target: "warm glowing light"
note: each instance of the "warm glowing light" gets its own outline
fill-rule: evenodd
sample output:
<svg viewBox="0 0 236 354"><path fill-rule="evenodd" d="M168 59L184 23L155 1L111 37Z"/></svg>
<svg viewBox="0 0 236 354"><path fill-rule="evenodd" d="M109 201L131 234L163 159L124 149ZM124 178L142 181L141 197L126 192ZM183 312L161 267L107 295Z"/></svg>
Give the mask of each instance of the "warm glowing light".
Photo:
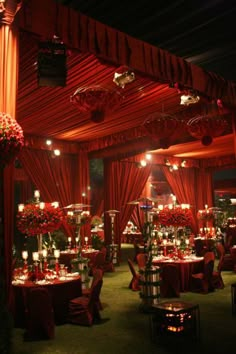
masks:
<svg viewBox="0 0 236 354"><path fill-rule="evenodd" d="M44 248L42 252L43 258L46 258L47 256L47 250L45 249Z"/></svg>
<svg viewBox="0 0 236 354"><path fill-rule="evenodd" d="M28 258L28 251L26 250L24 251L22 251L22 258L25 260L29 259Z"/></svg>
<svg viewBox="0 0 236 354"><path fill-rule="evenodd" d="M141 160L140 163L141 166L144 167L148 164L147 163L146 160Z"/></svg>
<svg viewBox="0 0 236 354"><path fill-rule="evenodd" d="M38 252L34 252L33 251L32 256L33 261L38 261L39 259L39 253Z"/></svg>
<svg viewBox="0 0 236 354"><path fill-rule="evenodd" d="M21 212L24 210L24 204L19 204L18 207L18 211Z"/></svg>
<svg viewBox="0 0 236 354"><path fill-rule="evenodd" d="M145 158L150 161L152 159L152 155L151 154L147 154L146 153Z"/></svg>
<svg viewBox="0 0 236 354"><path fill-rule="evenodd" d="M40 197L40 193L39 190L35 190L34 192L34 196L35 198L39 198Z"/></svg>
<svg viewBox="0 0 236 354"><path fill-rule="evenodd" d="M52 143L52 141L48 139L47 141L46 139L46 145L50 146Z"/></svg>
<svg viewBox="0 0 236 354"><path fill-rule="evenodd" d="M54 249L54 254L55 258L59 258L60 256L60 250L58 249Z"/></svg>
<svg viewBox="0 0 236 354"><path fill-rule="evenodd" d="M44 202L40 202L39 204L39 208L42 209L46 208L45 207L45 203Z"/></svg>
<svg viewBox="0 0 236 354"><path fill-rule="evenodd" d="M60 156L60 150L59 149L55 149L54 152L55 156Z"/></svg>
<svg viewBox="0 0 236 354"><path fill-rule="evenodd" d="M56 202L52 202L51 205L56 208L60 207L59 206L59 202L55 201Z"/></svg>

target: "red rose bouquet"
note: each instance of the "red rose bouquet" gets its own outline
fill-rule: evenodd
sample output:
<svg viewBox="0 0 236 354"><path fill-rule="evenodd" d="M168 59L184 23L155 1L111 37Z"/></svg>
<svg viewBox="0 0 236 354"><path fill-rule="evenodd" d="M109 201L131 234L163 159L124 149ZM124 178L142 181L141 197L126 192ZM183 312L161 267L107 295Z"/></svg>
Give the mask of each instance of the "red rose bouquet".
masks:
<svg viewBox="0 0 236 354"><path fill-rule="evenodd" d="M188 208L183 208L179 206L177 206L171 209L167 206L162 209L164 210L160 210L158 216L158 220L161 225L172 226L180 227L181 226L190 226L192 223L192 213L190 209Z"/></svg>
<svg viewBox="0 0 236 354"><path fill-rule="evenodd" d="M55 207L49 203L45 203L44 208L40 208L38 204L25 204L23 211L17 213L17 228L23 233L29 236L32 236L41 234L45 234L49 232L52 232L60 228L61 225L64 218L63 213L59 207Z"/></svg>
<svg viewBox="0 0 236 354"><path fill-rule="evenodd" d="M4 166L9 163L17 156L24 144L24 138L22 129L15 119L14 119L8 114L0 112L0 165Z"/></svg>

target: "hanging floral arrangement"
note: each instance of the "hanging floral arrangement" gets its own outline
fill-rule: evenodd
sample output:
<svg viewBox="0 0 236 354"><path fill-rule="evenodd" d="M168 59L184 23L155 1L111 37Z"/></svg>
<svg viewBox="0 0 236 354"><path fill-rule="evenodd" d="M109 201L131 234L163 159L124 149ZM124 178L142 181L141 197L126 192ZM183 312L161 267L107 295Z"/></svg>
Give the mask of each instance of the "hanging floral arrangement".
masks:
<svg viewBox="0 0 236 354"><path fill-rule="evenodd" d="M16 120L12 118L9 114L0 112L0 165L4 167L8 164L13 161L16 156L18 155L24 144L24 140L23 131L21 127Z"/></svg>
<svg viewBox="0 0 236 354"><path fill-rule="evenodd" d="M80 216L79 221L79 226L82 226L91 222L91 218L90 214L86 211L83 211ZM75 213L68 213L66 219L67 223L72 226L78 226L78 220Z"/></svg>
<svg viewBox="0 0 236 354"><path fill-rule="evenodd" d="M20 231L28 236L33 236L41 234L45 234L49 232L53 232L61 227L64 217L63 213L59 207L55 207L50 203L44 203L44 207L41 209L39 204L35 204L26 204L23 210L18 212L17 217L17 227Z"/></svg>
<svg viewBox="0 0 236 354"><path fill-rule="evenodd" d="M164 210L160 210L158 214L158 221L161 225L170 226L180 227L181 226L189 226L192 224L193 218L192 214L191 209L187 208L183 208L180 206L175 206L174 208L170 208L167 206L162 209Z"/></svg>

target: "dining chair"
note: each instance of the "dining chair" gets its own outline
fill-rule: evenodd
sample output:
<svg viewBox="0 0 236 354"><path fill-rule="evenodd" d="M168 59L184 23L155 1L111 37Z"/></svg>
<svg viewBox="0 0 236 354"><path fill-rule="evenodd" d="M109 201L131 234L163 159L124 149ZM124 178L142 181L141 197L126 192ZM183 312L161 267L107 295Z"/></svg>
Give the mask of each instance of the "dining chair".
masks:
<svg viewBox="0 0 236 354"><path fill-rule="evenodd" d="M54 313L52 304L52 300L51 296L49 292L45 287L40 287L38 286L30 289L26 298L26 306L25 310L26 324L26 330L24 334L24 341L35 341L45 339L53 339L55 335L55 330Z"/></svg>
<svg viewBox="0 0 236 354"><path fill-rule="evenodd" d="M103 283L103 279L97 279L94 283L91 289L89 296L81 296L71 300L69 304L68 322L74 324L85 326L91 326L97 321L101 320L99 308L98 303L101 290Z"/></svg>
<svg viewBox="0 0 236 354"><path fill-rule="evenodd" d="M160 281L160 291L161 297L165 297L169 298L176 297L180 297L180 285L179 270L177 266L173 264L166 264L162 267L161 271L160 276L161 283Z"/></svg>
<svg viewBox="0 0 236 354"><path fill-rule="evenodd" d="M222 257L222 261L221 268L222 271L233 270L233 259L231 254L226 252L224 245L222 243L218 242L216 246L216 251L220 260L221 256Z"/></svg>
<svg viewBox="0 0 236 354"><path fill-rule="evenodd" d="M132 278L129 284L129 288L133 290L134 291L139 291L140 289L140 283L139 285L140 279L140 274L136 272L134 265L131 259L129 258L127 259L128 263L132 276Z"/></svg>
<svg viewBox="0 0 236 354"><path fill-rule="evenodd" d="M203 272L197 273L192 274L191 279L191 291L195 292L208 293L209 291L213 291L214 289L212 282L214 265L215 256L213 251L210 251L205 253L204 258L204 267Z"/></svg>
<svg viewBox="0 0 236 354"><path fill-rule="evenodd" d="M224 283L221 272L222 270L223 260L224 256L223 253L219 260L216 270L213 270L212 277L212 284L215 290L216 289L223 289L224 287Z"/></svg>
<svg viewBox="0 0 236 354"><path fill-rule="evenodd" d="M139 253L138 255L137 253L136 261L137 259L138 268L141 269L145 268L147 261L147 254L145 253Z"/></svg>
<svg viewBox="0 0 236 354"><path fill-rule="evenodd" d="M102 269L97 268L97 269L94 270L91 285L89 288L86 288L82 289L82 295L85 296L89 297L93 288L95 283L99 280L103 279L103 275L104 273ZM101 310L103 309L100 299L100 296L99 295L97 305L100 311Z"/></svg>
<svg viewBox="0 0 236 354"><path fill-rule="evenodd" d="M96 255L94 261L91 265L91 266L90 270L89 275L93 276L93 271L94 273L95 269L102 269L103 271L103 267L105 263L106 257L105 252L99 251Z"/></svg>

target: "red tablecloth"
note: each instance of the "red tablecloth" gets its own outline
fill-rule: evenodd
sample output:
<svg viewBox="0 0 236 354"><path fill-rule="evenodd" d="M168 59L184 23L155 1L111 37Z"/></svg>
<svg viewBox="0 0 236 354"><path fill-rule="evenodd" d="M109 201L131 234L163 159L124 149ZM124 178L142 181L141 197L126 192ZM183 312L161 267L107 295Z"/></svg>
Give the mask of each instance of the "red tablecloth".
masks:
<svg viewBox="0 0 236 354"><path fill-rule="evenodd" d="M185 292L190 290L191 280L191 275L194 273L199 272L203 270L204 261L203 257L199 257L191 260L179 260L175 261L171 260L167 261L168 260L153 260L153 264L157 266L162 267L166 264L173 264L177 266L179 271L180 290L181 292Z"/></svg>
<svg viewBox="0 0 236 354"><path fill-rule="evenodd" d="M69 277L64 281L54 280L49 283L43 284L36 284L31 281L26 281L21 284L14 284L13 288L15 304L14 309L14 319L16 327L25 327L25 305L27 304L27 300L28 294L30 289L37 286L44 287L48 289L52 298L54 312L55 324L61 324L66 323L67 316L68 312L68 305L70 300L74 298L78 297L82 295L82 289L81 280L80 276Z"/></svg>
<svg viewBox="0 0 236 354"><path fill-rule="evenodd" d="M69 270L70 272L71 266L71 260L77 258L78 256L78 252L64 252L64 251L60 253L60 256L59 260L60 264L64 264ZM89 264L93 263L96 255L98 252L98 250L91 250L87 249L89 250L82 250L82 257L90 259L89 260Z"/></svg>
<svg viewBox="0 0 236 354"><path fill-rule="evenodd" d="M143 241L143 237L141 233L139 232L135 233L131 232L133 233L123 233L122 236L122 242L125 243L139 243Z"/></svg>

